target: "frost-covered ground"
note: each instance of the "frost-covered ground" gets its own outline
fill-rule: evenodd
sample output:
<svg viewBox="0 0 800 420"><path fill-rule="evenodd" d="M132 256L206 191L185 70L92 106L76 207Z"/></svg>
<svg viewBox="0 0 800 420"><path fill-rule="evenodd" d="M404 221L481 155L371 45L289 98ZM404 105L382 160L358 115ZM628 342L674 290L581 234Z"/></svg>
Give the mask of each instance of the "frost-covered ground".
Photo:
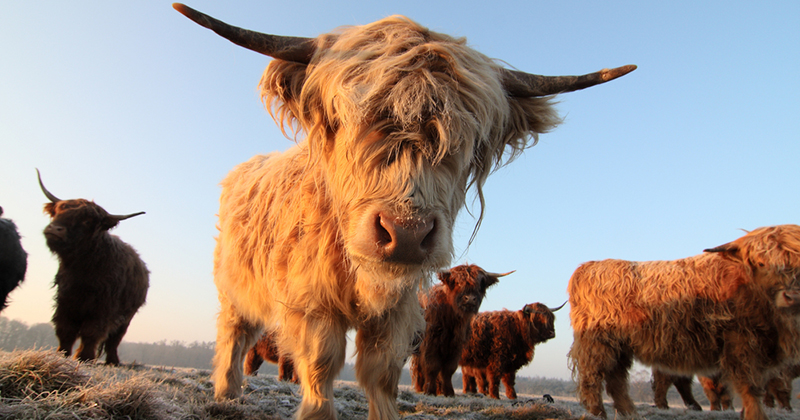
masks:
<svg viewBox="0 0 800 420"><path fill-rule="evenodd" d="M213 402L213 389L207 370L162 368L139 365L116 367L91 364L80 364L51 351L24 351L0 354L0 419L105 419L109 418L132 419L290 419L301 399L299 387L293 384L277 381L274 376L266 375L248 378L241 401L221 403ZM431 419L512 420L535 419L578 419L587 414L574 399L555 397L555 403L547 403L540 397L521 395L517 401L491 399L481 396L458 395L453 398L423 396L401 386L398 403L403 419L426 420ZM340 419L350 420L367 419L367 403L362 391L352 382L336 382L335 403ZM651 419L739 419L737 412L690 412L678 407L666 411L654 409L648 404L639 404L640 417ZM780 410L768 410L772 419L793 419L799 416ZM609 418L614 418L613 410L608 406Z"/></svg>

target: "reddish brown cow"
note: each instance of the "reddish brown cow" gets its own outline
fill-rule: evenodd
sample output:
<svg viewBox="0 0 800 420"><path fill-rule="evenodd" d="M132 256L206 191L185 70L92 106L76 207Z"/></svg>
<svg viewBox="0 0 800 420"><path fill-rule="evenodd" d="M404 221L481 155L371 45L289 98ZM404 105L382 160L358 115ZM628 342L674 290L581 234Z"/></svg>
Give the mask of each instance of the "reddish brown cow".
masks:
<svg viewBox="0 0 800 420"><path fill-rule="evenodd" d="M59 268L54 280L57 288L55 311L52 319L59 342L59 350L69 356L76 341L80 337L81 343L76 353L76 358L83 361L96 359L98 350L105 351L107 364L119 365L117 349L134 315L145 302L149 283L149 271L135 250L116 236L109 234L108 230L116 226L120 221L145 213L141 212L122 216L112 215L93 202L82 199L60 200L47 190L39 177L40 187L50 202L45 204L44 211L51 216L51 222L44 230L47 246L59 258Z"/></svg>
<svg viewBox="0 0 800 420"><path fill-rule="evenodd" d="M789 365L800 361L800 225L781 225L756 229L730 243L708 250L703 254L679 260L640 262L608 260L585 263L576 270L569 282L569 290L574 341L569 354L578 384L578 392L582 403L591 414L606 417L602 396L604 382L619 415L635 416L635 408L628 391L628 372L634 360L672 372L688 375L694 373L717 374L739 394L743 402L742 417L746 420L766 419L761 401L767 381Z"/></svg>
<svg viewBox="0 0 800 420"><path fill-rule="evenodd" d="M294 364L291 358L282 352L280 352L276 342L277 334L274 330L263 334L257 343L250 349L245 357L244 370L244 375L256 375L259 368L265 360L278 365L279 372L278 375L279 380L286 381L291 381L295 383L299 383L298 377L294 369Z"/></svg>
<svg viewBox="0 0 800 420"><path fill-rule="evenodd" d="M0 218L0 312L7 306L7 300L9 293L19 285L24 279L27 267L27 254L22 247L21 243L21 239L16 226L12 220L5 218ZM0 217L3 213L3 209L0 206Z"/></svg>
<svg viewBox="0 0 800 420"><path fill-rule="evenodd" d="M546 341L555 337L554 312L564 307L550 308L540 303L526 304L521 311L506 310L480 313L472 319L470 336L463 350L460 363L464 382L464 392L474 392L474 385L483 388L481 392L486 393L485 385L488 385L488 395L492 398L499 399L499 384L501 379L505 386L506 396L510 399L516 399L515 378L517 370L533 361L535 345Z"/></svg>
<svg viewBox="0 0 800 420"><path fill-rule="evenodd" d="M476 265L462 265L437 274L441 282L430 289L429 294L420 296L420 302L425 312L426 327L420 344L411 361L411 373L416 391L432 395L453 396L452 376L458 367L463 347L468 337L470 322L477 313L488 287L497 283L498 278L511 273L500 274L488 273Z"/></svg>

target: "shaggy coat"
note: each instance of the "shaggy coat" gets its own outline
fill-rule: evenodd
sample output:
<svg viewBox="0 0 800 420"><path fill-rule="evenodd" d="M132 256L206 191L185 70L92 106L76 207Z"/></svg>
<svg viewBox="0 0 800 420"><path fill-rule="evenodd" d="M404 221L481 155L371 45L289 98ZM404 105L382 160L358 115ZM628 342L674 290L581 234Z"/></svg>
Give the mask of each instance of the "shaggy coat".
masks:
<svg viewBox="0 0 800 420"><path fill-rule="evenodd" d="M0 218L0 312L7 306L9 293L19 285L24 279L27 267L27 254L22 247L21 243L21 239L16 226L12 220L5 218ZM0 206L0 217L3 213L3 209Z"/></svg>
<svg viewBox="0 0 800 420"><path fill-rule="evenodd" d="M520 311L504 311L483 312L474 317L471 323L471 333L461 356L462 377L464 382L464 392L475 392L475 385L486 395L486 385L488 385L488 395L492 398L499 399L499 386L501 379L505 386L506 396L510 399L516 399L515 382L516 372L522 367L530 363L534 356L534 346L555 337L554 316L553 310L540 303L527 304Z"/></svg>
<svg viewBox="0 0 800 420"><path fill-rule="evenodd" d="M656 407L662 409L669 409L667 398L669 387L674 385L685 404L690 410L698 411L702 411L700 404L694 399L692 389L693 376L675 375L664 372L656 368L652 368L652 388Z"/></svg>
<svg viewBox="0 0 800 420"><path fill-rule="evenodd" d="M569 88L527 89L529 77L504 69L495 61L466 46L466 41L428 30L403 16L392 16L367 25L350 27L314 38L278 37L232 27L178 3L176 10L238 44L274 58L265 70L260 85L263 101L284 132L292 131L298 144L283 153L256 156L232 170L222 182L214 276L220 300L213 378L218 401L241 396L243 358L266 327L281 326L276 342L294 361L304 394L296 418L335 418L333 381L345 361L346 331L356 329L356 376L369 401L369 419L398 419L396 396L402 367L410 354L414 334L422 328L424 322L416 294L434 272L449 265L453 253L452 228L469 189L473 187L483 210L483 185L491 172L536 143L538 134L551 130L560 122L549 95L584 88L631 71L635 66L595 73L590 84L576 83Z"/></svg>
<svg viewBox="0 0 800 420"><path fill-rule="evenodd" d="M674 373L712 375L718 373L743 399L743 418L750 420L765 418L761 401L767 381L781 369L800 358L800 227L792 224L757 229L730 243L711 249L698 256L672 261L638 262L611 260L585 263L575 271L568 285L574 341L569 353L581 401L590 413L605 417L602 399L603 381L620 415L634 415L635 409L628 392L628 372L634 360Z"/></svg>
<svg viewBox="0 0 800 420"><path fill-rule="evenodd" d="M117 349L134 315L145 302L149 283L149 271L135 249L108 231L123 220L141 213L124 216L112 215L93 202L82 199L58 200L41 185L43 190L52 201L44 205L44 212L51 216L51 222L43 231L48 248L58 257L59 266L54 283L57 289L55 299L55 311L52 319L59 342L58 350L69 356L78 337L82 341L74 357L83 361L96 359L98 351L106 351L106 364L119 365L119 359Z"/></svg>
<svg viewBox="0 0 800 420"><path fill-rule="evenodd" d="M295 371L293 362L290 357L280 352L275 341L278 333L274 332L264 333L255 345L248 352L245 358L244 367L244 375L256 375L259 368L265 360L278 365L279 372L278 376L279 380L286 381L291 381L295 383L300 383Z"/></svg>
<svg viewBox="0 0 800 420"><path fill-rule="evenodd" d="M431 288L427 295L420 296L420 301L423 307L426 325L419 348L411 358L411 375L416 390L431 395L455 396L451 377L457 370L463 347L469 335L470 322L478 312L488 287L497 283L499 275L488 273L476 265L460 265L437 275L441 283Z"/></svg>

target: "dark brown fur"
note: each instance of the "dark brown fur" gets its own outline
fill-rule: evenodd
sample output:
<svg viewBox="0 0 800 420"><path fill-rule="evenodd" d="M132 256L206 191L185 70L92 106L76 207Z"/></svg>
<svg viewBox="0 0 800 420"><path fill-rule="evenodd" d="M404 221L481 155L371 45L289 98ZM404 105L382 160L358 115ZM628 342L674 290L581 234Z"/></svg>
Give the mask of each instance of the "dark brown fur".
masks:
<svg viewBox="0 0 800 420"><path fill-rule="evenodd" d="M59 350L69 356L76 341L80 337L81 343L75 357L80 360L94 360L97 356L98 348L105 351L107 364L119 365L117 349L134 315L145 302L149 283L149 272L136 251L116 236L109 234L108 230L116 226L120 221L95 203L82 199L57 201L45 204L44 211L51 216L51 222L44 231L48 247L59 259L59 268L55 277L56 295L56 308L52 319L59 342Z"/></svg>
<svg viewBox="0 0 800 420"><path fill-rule="evenodd" d="M497 282L498 278L487 273L477 265L460 265L438 275L441 282L431 288L428 294L419 299L425 311L426 328L421 341L411 360L411 373L416 391L432 395L453 396L452 376L458 367L463 347L469 334L470 321L477 314L487 288Z"/></svg>
<svg viewBox="0 0 800 420"><path fill-rule="evenodd" d="M6 307L9 293L17 287L24 279L27 267L27 254L22 247L21 243L21 239L14 222L6 218L0 218L0 311ZM0 206L0 217L3 213L3 209Z"/></svg>
<svg viewBox="0 0 800 420"><path fill-rule="evenodd" d="M276 332L264 333L254 346L249 350L245 358L244 367L244 375L256 375L259 368L265 360L278 365L279 371L279 380L299 383L298 377L294 369L294 364L291 358L287 355L280 352L276 343Z"/></svg>
<svg viewBox="0 0 800 420"><path fill-rule="evenodd" d="M515 400L517 396L514 388L516 372L521 368L533 360L535 345L555 337L554 314L548 307L540 303L526 305L520 311L510 311L506 310L480 313L472 319L470 335L461 357L462 374L464 378L464 392L474 392L473 381L484 394L488 384L488 395L492 398L499 398L499 385L501 378L505 388L507 397Z"/></svg>

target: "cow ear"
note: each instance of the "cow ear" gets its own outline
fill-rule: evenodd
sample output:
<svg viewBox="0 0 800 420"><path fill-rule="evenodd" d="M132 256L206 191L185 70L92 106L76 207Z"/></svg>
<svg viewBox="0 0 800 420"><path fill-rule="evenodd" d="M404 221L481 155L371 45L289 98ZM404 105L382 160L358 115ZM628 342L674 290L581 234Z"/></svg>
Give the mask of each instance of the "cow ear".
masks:
<svg viewBox="0 0 800 420"><path fill-rule="evenodd" d="M112 215L111 215L104 217L101 221L100 225L102 230L109 230L115 227L116 227L120 220L119 218Z"/></svg>
<svg viewBox="0 0 800 420"><path fill-rule="evenodd" d="M454 287L454 277L450 271L444 271L437 273L437 276L441 282L447 286L448 288L453 289Z"/></svg>
<svg viewBox="0 0 800 420"><path fill-rule="evenodd" d="M483 288L486 289L491 286L499 282L499 278L491 275L488 275L483 277Z"/></svg>
<svg viewBox="0 0 800 420"><path fill-rule="evenodd" d="M57 202L49 202L44 204L43 212L50 215L50 217L55 217L56 203Z"/></svg>
<svg viewBox="0 0 800 420"><path fill-rule="evenodd" d="M739 245L733 242L732 242L712 248L705 249L704 252L711 253L720 253L725 256L730 257L737 260L741 260L740 254L740 250Z"/></svg>

